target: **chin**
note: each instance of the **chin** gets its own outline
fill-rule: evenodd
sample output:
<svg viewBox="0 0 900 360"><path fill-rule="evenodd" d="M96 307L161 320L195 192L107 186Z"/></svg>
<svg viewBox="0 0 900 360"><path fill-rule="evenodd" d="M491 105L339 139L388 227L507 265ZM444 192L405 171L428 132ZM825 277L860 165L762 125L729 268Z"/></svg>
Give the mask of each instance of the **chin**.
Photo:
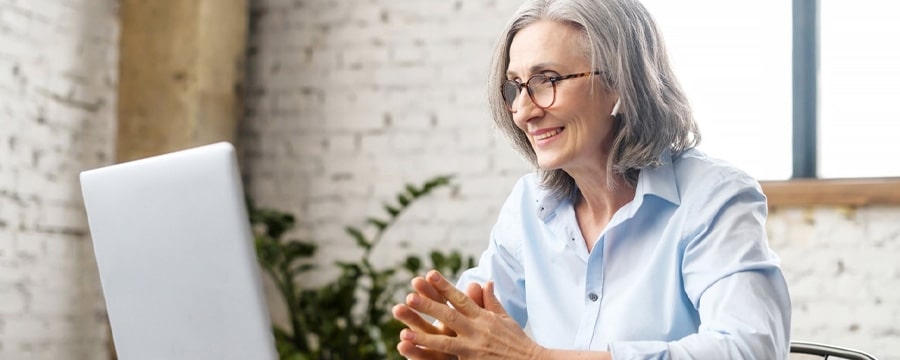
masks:
<svg viewBox="0 0 900 360"><path fill-rule="evenodd" d="M557 162L548 160L543 160L539 158L538 157L537 164L538 169L545 171L560 169L561 167Z"/></svg>

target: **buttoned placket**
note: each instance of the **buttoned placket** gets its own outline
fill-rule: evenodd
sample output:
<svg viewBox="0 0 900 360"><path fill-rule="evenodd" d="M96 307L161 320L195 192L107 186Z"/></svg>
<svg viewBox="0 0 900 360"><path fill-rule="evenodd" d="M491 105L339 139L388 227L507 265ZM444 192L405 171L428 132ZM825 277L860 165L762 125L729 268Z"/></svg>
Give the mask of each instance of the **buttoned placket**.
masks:
<svg viewBox="0 0 900 360"><path fill-rule="evenodd" d="M585 254L586 268L584 292L584 315L581 319L576 336L575 346L583 350L589 350L595 336L600 318L600 314L603 297L604 273L608 238L617 226L628 220L633 212L634 203L629 202L615 213L606 228L600 235L592 251L588 254L586 245L574 216L571 217L574 224L569 225L570 242L572 246L580 246L579 255Z"/></svg>
<svg viewBox="0 0 900 360"><path fill-rule="evenodd" d="M587 263L583 299L583 312L584 316L580 317L575 338L574 344L577 349L588 350L592 341L598 319L602 297L602 283L603 275L602 270L603 254L602 250L606 235L602 235L596 244L593 252L589 253L574 214L574 207L566 207L564 219L570 219L563 225L566 238L566 245L572 249L583 262Z"/></svg>

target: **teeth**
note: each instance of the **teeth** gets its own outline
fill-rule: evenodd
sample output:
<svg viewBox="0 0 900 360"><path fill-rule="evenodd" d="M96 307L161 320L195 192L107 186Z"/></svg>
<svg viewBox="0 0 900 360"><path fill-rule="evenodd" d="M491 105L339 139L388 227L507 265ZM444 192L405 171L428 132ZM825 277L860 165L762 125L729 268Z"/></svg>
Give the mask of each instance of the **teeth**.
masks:
<svg viewBox="0 0 900 360"><path fill-rule="evenodd" d="M541 140L549 138L556 135L557 134L561 131L560 128L559 128L534 136L535 140Z"/></svg>

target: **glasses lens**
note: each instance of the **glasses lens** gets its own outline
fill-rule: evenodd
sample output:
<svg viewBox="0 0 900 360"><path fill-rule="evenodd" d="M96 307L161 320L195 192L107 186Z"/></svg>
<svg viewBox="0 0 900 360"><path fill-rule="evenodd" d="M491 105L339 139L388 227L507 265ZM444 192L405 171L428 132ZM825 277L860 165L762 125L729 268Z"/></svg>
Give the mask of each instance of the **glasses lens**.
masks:
<svg viewBox="0 0 900 360"><path fill-rule="evenodd" d="M554 90L553 83L544 76L534 76L529 80L528 85L533 100L536 106L543 108L550 106L553 102L554 98Z"/></svg>
<svg viewBox="0 0 900 360"><path fill-rule="evenodd" d="M511 80L504 83L501 89L502 96L508 108L512 108L513 103L514 103L519 91L518 83Z"/></svg>

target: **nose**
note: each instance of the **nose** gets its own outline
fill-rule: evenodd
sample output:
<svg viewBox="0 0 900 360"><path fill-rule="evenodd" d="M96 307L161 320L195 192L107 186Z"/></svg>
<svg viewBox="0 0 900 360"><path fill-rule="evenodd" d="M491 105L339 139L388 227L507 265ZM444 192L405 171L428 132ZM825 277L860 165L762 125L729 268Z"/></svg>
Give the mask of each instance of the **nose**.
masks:
<svg viewBox="0 0 900 360"><path fill-rule="evenodd" d="M543 115L544 110L535 105L533 101L525 89L523 89L516 98L512 105L512 117L517 126L523 130L527 128L527 123L533 119L537 118Z"/></svg>

